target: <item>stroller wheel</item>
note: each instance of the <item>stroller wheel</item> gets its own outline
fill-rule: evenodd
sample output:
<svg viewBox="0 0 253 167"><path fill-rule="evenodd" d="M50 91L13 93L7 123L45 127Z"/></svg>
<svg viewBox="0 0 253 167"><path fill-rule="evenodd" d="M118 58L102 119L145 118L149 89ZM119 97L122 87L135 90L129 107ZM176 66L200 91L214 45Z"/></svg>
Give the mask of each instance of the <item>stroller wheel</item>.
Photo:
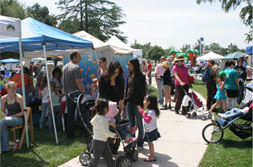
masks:
<svg viewBox="0 0 253 167"><path fill-rule="evenodd" d="M132 154L132 161L137 161L138 159L138 151L136 150L134 150Z"/></svg>
<svg viewBox="0 0 253 167"><path fill-rule="evenodd" d="M221 141L223 137L224 133L223 129L220 128L219 124L215 123L211 123L207 125L206 125L202 131L202 136L204 140L208 143L217 143Z"/></svg>
<svg viewBox="0 0 253 167"><path fill-rule="evenodd" d="M186 116L188 118L190 118L191 114L190 113L186 113L185 117Z"/></svg>
<svg viewBox="0 0 253 167"><path fill-rule="evenodd" d="M197 115L196 111L195 113L194 111L192 114L193 117L196 117Z"/></svg>
<svg viewBox="0 0 253 167"><path fill-rule="evenodd" d="M84 166L88 166L89 163L91 159L91 157L90 153L84 152L80 154L79 157L79 162Z"/></svg>
<svg viewBox="0 0 253 167"><path fill-rule="evenodd" d="M117 158L116 162L116 166L119 167L130 167L131 163L130 159L127 158L123 156L119 156L121 157Z"/></svg>

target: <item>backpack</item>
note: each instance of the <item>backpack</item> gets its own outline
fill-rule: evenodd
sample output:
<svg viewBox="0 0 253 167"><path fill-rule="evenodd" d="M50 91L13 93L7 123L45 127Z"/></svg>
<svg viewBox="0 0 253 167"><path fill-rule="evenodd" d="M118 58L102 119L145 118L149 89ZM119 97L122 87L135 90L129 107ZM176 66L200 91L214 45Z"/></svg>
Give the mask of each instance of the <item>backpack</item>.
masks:
<svg viewBox="0 0 253 167"><path fill-rule="evenodd" d="M206 68L202 74L202 81L206 83L211 82L213 78L212 74L212 70L209 66L208 68Z"/></svg>

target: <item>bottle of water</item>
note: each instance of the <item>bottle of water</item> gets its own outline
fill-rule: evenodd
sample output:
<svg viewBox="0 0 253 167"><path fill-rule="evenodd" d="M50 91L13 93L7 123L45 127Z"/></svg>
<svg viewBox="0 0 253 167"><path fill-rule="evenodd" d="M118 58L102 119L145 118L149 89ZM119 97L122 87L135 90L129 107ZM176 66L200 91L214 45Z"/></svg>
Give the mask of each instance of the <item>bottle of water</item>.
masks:
<svg viewBox="0 0 253 167"><path fill-rule="evenodd" d="M17 139L14 144L12 150L14 152L18 149L19 145L19 140Z"/></svg>

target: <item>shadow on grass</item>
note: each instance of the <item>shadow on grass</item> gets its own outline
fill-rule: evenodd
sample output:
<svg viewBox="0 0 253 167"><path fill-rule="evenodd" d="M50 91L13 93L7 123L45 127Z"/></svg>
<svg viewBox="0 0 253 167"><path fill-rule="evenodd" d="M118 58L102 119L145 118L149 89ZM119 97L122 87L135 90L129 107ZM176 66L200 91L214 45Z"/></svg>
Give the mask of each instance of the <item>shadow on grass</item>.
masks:
<svg viewBox="0 0 253 167"><path fill-rule="evenodd" d="M252 140L242 140L241 138L241 141L234 140L228 139L223 139L221 142L222 145L226 148L240 148L238 149L252 148Z"/></svg>
<svg viewBox="0 0 253 167"><path fill-rule="evenodd" d="M36 159L34 158L23 157L19 156L19 154L12 152L1 155L1 166L12 167L17 166L22 167L31 166L31 164L35 167L35 166L37 167L48 166L49 164L49 162L47 162L44 160L36 153L32 150L29 151L37 157ZM13 161L15 158L15 163L13 163Z"/></svg>

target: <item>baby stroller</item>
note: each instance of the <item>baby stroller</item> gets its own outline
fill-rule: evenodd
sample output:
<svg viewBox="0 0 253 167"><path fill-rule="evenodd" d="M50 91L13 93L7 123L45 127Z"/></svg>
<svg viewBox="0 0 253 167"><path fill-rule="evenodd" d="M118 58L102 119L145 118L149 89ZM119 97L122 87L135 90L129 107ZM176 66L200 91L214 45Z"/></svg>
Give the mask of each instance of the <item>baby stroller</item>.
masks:
<svg viewBox="0 0 253 167"><path fill-rule="evenodd" d="M243 110L235 109L230 110L227 117L220 117L216 120L209 124L205 126L202 132L202 136L204 140L208 143L217 143L221 141L223 137L224 133L224 128L225 130L228 126L233 133L242 139L245 139L249 137L252 137L252 108L243 108L249 111L247 112L239 112ZM241 124L235 123L238 119L242 119L246 121L245 122ZM252 105L252 101L247 104L247 106ZM225 114L222 115L226 115L227 111Z"/></svg>
<svg viewBox="0 0 253 167"><path fill-rule="evenodd" d="M81 121L83 125L85 130L88 132L89 136L88 142L92 140L92 136L93 134L90 129L91 129L90 119L91 117L91 112L90 108L94 106L95 104L95 99L93 99L90 95L84 94L79 91L74 91L67 95L71 98L75 100L74 101L77 105L77 110ZM115 129L114 129L123 145L124 150L124 154L123 156L119 156L116 160L116 166L119 167L130 167L131 163L131 161L136 161L138 158L138 152L139 151L135 150L136 146L136 142L130 143L127 145L125 145L124 140L122 140L120 133ZM90 159L91 161L91 156L92 152L91 141L87 145L87 151L84 152L79 155L79 162L84 166L88 166ZM123 124L118 126L125 126L130 123L128 122L123 122Z"/></svg>
<svg viewBox="0 0 253 167"><path fill-rule="evenodd" d="M115 132L119 138L123 146L124 152L124 154L116 158L116 167L129 167L131 166L131 162L139 160L138 159L138 152L139 151L135 150L136 146L136 142L133 142L126 145L125 144L124 140L121 137L120 133L115 129L114 130ZM84 166L88 166L90 159L91 161L92 150L91 143L90 143L87 148L87 151L80 154L79 157L79 162ZM125 122L123 126L127 125L126 124ZM109 148L109 144L107 141L108 146Z"/></svg>
<svg viewBox="0 0 253 167"><path fill-rule="evenodd" d="M188 118L192 117L196 117L197 116L197 112L201 112L202 114L202 119L205 120L212 117L210 116L212 115L207 114L209 113L204 113L204 108L203 103L197 96L194 92L195 91L191 91L191 92L187 94L188 93L184 90L185 95L184 96L182 103L182 107L183 113L187 113L184 115Z"/></svg>

